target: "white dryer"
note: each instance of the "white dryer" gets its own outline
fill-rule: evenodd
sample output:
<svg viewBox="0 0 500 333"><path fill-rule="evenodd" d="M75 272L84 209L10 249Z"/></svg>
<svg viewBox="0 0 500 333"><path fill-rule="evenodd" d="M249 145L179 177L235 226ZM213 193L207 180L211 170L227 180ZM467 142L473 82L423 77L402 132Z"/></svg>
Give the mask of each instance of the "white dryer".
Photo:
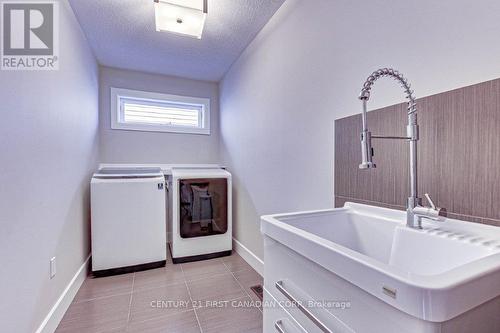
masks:
<svg viewBox="0 0 500 333"><path fill-rule="evenodd" d="M230 255L232 250L232 185L231 174L225 170L218 168L208 169L186 168L172 168L172 175L169 179L168 187L169 203L169 215L168 232L173 262L178 263L213 258L221 256Z"/></svg>
<svg viewBox="0 0 500 333"><path fill-rule="evenodd" d="M166 203L165 178L163 172L158 168L103 168L93 175L91 183L91 220L92 270L95 276L140 270L165 265L166 261Z"/></svg>

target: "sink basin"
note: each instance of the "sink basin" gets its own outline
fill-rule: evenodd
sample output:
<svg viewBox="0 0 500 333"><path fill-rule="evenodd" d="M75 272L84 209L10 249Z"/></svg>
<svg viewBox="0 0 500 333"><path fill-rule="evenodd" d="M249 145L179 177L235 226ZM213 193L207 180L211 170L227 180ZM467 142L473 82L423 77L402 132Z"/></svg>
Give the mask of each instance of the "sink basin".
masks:
<svg viewBox="0 0 500 333"><path fill-rule="evenodd" d="M406 227L406 213L400 211L346 202L344 208L263 216L261 226L263 233L326 269L385 302L408 314L427 321L444 322L500 295L500 228L451 219L438 222L423 219L423 229L413 229Z"/></svg>

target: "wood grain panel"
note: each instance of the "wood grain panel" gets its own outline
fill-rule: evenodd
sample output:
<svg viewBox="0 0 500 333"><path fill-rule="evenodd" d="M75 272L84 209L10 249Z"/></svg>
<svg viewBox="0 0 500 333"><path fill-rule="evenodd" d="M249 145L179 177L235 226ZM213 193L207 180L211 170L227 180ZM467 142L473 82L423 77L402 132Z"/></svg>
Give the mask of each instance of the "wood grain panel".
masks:
<svg viewBox="0 0 500 333"><path fill-rule="evenodd" d="M469 221L500 225L500 79L498 79L423 98L417 100L420 135L418 146L418 188L420 196L427 192L433 197L439 206L446 208L451 215ZM336 205L340 206L347 200L404 209L409 190L408 177L408 143L397 140L374 140L375 162L378 168L370 170L358 170L361 152L359 138L361 127L361 118L359 114L335 121L335 187ZM403 103L368 112L368 123L372 134L395 135L404 135L406 124L405 104Z"/></svg>

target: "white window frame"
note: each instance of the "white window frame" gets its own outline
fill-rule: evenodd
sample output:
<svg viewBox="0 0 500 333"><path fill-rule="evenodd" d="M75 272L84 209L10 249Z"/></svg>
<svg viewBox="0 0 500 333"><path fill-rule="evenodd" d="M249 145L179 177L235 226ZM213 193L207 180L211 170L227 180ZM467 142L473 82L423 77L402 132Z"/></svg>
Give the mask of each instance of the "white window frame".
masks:
<svg viewBox="0 0 500 333"><path fill-rule="evenodd" d="M192 97L159 93L111 87L111 128L117 130L132 130L137 131L160 132L195 134L210 135L210 99L206 98ZM142 99L147 102L168 103L194 105L201 107L202 127L177 126L173 125L131 123L123 121L123 111L121 105L120 98L130 98L140 100Z"/></svg>

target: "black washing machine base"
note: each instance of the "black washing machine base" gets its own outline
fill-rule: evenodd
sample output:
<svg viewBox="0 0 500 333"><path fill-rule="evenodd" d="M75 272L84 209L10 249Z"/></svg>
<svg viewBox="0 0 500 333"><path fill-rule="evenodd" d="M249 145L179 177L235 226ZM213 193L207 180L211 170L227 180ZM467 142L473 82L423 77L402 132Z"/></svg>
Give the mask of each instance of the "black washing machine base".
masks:
<svg viewBox="0 0 500 333"><path fill-rule="evenodd" d="M230 256L232 254L232 250L227 250L229 251L224 251L206 254L190 256L174 258L172 258L173 263L176 264L184 263L203 260L212 259L220 257ZM171 250L170 253L172 253Z"/></svg>

